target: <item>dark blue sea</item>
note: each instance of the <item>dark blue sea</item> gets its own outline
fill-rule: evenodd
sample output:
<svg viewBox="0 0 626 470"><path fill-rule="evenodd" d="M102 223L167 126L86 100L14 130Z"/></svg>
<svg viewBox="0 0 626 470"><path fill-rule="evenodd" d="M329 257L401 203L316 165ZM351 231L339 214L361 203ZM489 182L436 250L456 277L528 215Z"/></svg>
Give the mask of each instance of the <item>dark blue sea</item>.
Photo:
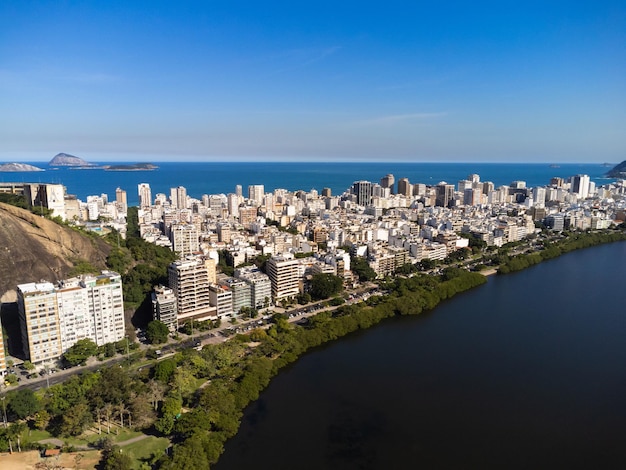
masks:
<svg viewBox="0 0 626 470"><path fill-rule="evenodd" d="M168 194L171 187L184 186L190 196L199 198L204 194L235 193L235 186L241 184L246 195L248 185L263 184L267 192L281 187L290 191L330 188L333 194L340 194L358 180L377 182L388 173L394 174L396 182L405 176L412 183L436 184L442 181L454 184L473 173L479 174L482 181L491 181L497 186L510 184L514 180L526 181L529 187L549 184L550 178L556 176L565 178L578 174L588 174L597 185L609 182L602 176L610 169L600 164L560 164L557 168L547 164L442 163L379 163L363 162L359 163L297 162L158 162L159 169L148 171L106 171L99 169L50 168L41 162L31 162L46 172L0 172L0 182L29 182L65 184L68 194L73 194L84 201L88 195L108 194L113 200L117 186L126 190L129 205L138 205L137 187L139 183L150 183L152 194L163 193ZM116 165L121 162L109 162Z"/></svg>

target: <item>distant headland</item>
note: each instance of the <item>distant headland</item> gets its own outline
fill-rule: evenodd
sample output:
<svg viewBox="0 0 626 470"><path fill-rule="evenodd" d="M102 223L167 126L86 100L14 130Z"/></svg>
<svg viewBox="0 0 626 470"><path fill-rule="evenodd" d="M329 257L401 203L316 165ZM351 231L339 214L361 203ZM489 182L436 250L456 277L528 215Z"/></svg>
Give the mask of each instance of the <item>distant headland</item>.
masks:
<svg viewBox="0 0 626 470"><path fill-rule="evenodd" d="M0 172L27 172L46 171L43 169L32 165L21 163L8 163L4 164L0 164Z"/></svg>
<svg viewBox="0 0 626 470"><path fill-rule="evenodd" d="M625 160L620 163L614 167L608 172L606 174L607 177L614 178L626 178L626 160Z"/></svg>

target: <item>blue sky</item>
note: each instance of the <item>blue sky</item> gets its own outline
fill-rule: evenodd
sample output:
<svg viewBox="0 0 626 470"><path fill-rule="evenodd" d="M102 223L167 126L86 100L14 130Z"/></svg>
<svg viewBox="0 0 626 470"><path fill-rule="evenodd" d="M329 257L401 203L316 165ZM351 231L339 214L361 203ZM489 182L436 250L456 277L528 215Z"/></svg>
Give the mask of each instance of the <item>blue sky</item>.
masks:
<svg viewBox="0 0 626 470"><path fill-rule="evenodd" d="M346 160L550 162L617 162L626 159L626 5L624 1L458 1L313 2L177 1L51 1L7 0L0 2L0 161L47 161L60 151L94 161L225 160Z"/></svg>

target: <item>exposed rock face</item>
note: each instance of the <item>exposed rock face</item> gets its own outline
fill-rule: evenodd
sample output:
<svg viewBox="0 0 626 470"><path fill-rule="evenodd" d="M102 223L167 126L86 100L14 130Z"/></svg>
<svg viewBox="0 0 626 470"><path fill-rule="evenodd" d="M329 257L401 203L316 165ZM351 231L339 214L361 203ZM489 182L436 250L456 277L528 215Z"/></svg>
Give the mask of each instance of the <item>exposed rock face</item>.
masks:
<svg viewBox="0 0 626 470"><path fill-rule="evenodd" d="M50 166L93 166L93 164L86 161L78 157L71 155L63 153L58 153L49 163Z"/></svg>
<svg viewBox="0 0 626 470"><path fill-rule="evenodd" d="M44 170L35 166L27 164L19 163L8 163L4 164L0 164L0 172L17 172L38 171L44 171Z"/></svg>
<svg viewBox="0 0 626 470"><path fill-rule="evenodd" d="M616 178L626 178L626 160L621 162L621 163L617 165L606 174L607 177Z"/></svg>
<svg viewBox="0 0 626 470"><path fill-rule="evenodd" d="M110 248L104 241L91 238L20 208L0 203L0 296L6 300L13 298L12 293L18 284L46 280L52 282L66 278L73 265L72 260L81 259L86 260L98 268L105 269L105 264Z"/></svg>

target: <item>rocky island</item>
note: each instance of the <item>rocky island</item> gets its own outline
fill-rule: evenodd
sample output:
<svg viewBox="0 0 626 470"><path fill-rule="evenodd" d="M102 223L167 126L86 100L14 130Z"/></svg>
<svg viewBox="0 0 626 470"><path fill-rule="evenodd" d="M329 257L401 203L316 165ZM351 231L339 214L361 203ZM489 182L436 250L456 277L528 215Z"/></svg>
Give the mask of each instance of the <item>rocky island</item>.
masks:
<svg viewBox="0 0 626 470"><path fill-rule="evenodd" d="M58 166L75 167L92 167L97 165L88 162L78 157L69 154L63 153L59 153L49 162L49 166L58 167Z"/></svg>
<svg viewBox="0 0 626 470"><path fill-rule="evenodd" d="M19 163L6 163L4 164L0 164L0 172L27 172L44 171L44 170L35 166L27 164Z"/></svg>

